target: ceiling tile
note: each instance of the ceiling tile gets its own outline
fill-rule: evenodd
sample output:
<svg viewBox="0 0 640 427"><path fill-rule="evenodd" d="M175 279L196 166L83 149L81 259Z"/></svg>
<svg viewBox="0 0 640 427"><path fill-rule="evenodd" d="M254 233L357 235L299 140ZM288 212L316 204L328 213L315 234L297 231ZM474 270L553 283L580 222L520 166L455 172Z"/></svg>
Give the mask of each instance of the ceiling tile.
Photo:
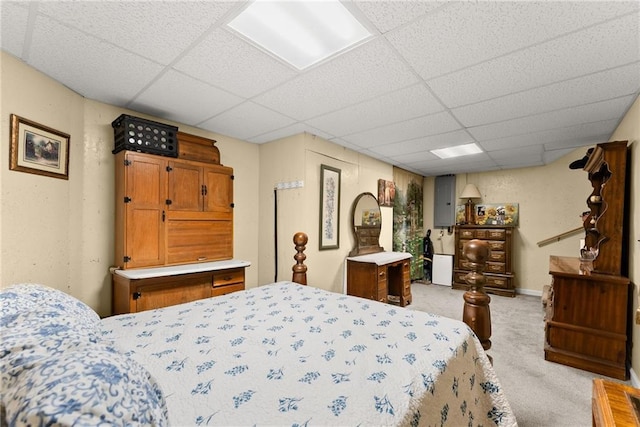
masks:
<svg viewBox="0 0 640 427"><path fill-rule="evenodd" d="M170 70L157 80L130 104L130 108L164 117L179 122L194 126L207 119L241 103L243 99L178 72ZM180 96L185 92L191 95L187 97Z"/></svg>
<svg viewBox="0 0 640 427"><path fill-rule="evenodd" d="M509 163L513 165L536 164L542 165L543 161L542 157L543 151L543 147L539 145L493 151L487 154L499 165L502 166Z"/></svg>
<svg viewBox="0 0 640 427"><path fill-rule="evenodd" d="M342 54L332 61L320 65L292 80L255 98L256 102L300 120L305 120L335 111L376 97L394 90L404 88L418 81L403 61L399 60L381 39L375 39Z"/></svg>
<svg viewBox="0 0 640 427"><path fill-rule="evenodd" d="M612 119L620 117L627 109L636 96L628 96L619 98L542 114L481 126L468 128L469 132L480 141L530 133L544 130Z"/></svg>
<svg viewBox="0 0 640 427"><path fill-rule="evenodd" d="M552 149L555 147L581 146L585 143L592 143L595 138L599 142L605 142L618 124L618 119L610 119L612 120L599 121L554 129L488 140L479 142L479 144L485 151L492 151L513 148L523 147L531 145L544 145L546 150Z"/></svg>
<svg viewBox="0 0 640 427"><path fill-rule="evenodd" d="M429 85L437 96L447 105L452 108L491 99L514 92L526 90L573 78L640 61L640 39L629 35L638 34L638 12L624 17L614 20L507 55L428 81Z"/></svg>
<svg viewBox="0 0 640 427"><path fill-rule="evenodd" d="M566 149L561 149L549 151L545 151L543 154L544 163L547 164L554 162L562 157L563 157L573 151L574 151L574 148L564 148Z"/></svg>
<svg viewBox="0 0 640 427"><path fill-rule="evenodd" d="M366 17L382 34L392 29L405 24L420 16L430 12L438 8L447 6L445 2L428 1L420 0L404 0L402 1L378 2L370 1L355 1L353 2L357 7Z"/></svg>
<svg viewBox="0 0 640 427"><path fill-rule="evenodd" d="M423 136L434 135L460 129L460 125L453 118L448 112L442 112L384 126L367 131L343 137L343 139L361 147L369 148L389 144L396 142L418 138Z"/></svg>
<svg viewBox="0 0 640 427"><path fill-rule="evenodd" d="M248 138L248 142L259 143L265 143L273 141L293 135L304 133L306 133L318 136L327 140L331 140L334 136L330 134L303 123L298 122L291 125Z"/></svg>
<svg viewBox="0 0 640 427"><path fill-rule="evenodd" d="M389 40L423 78L428 79L445 74L540 43L571 32L638 9L636 2L585 2L581 1L547 2L530 2L516 1L500 2L482 1L480 2L455 2L452 6L444 8L388 35Z"/></svg>
<svg viewBox="0 0 640 427"><path fill-rule="evenodd" d="M340 136L351 134L370 129L373 124L380 126L398 121L435 113L445 109L422 84L416 84L403 89L382 95L378 97L322 116L307 120L308 124L325 129L335 135Z"/></svg>
<svg viewBox="0 0 640 427"><path fill-rule="evenodd" d="M139 55L166 65L172 61L232 8L237 7L240 2L212 2L208 1L162 2L160 7L158 2L136 1L90 1L48 2L40 2L39 11L67 25L78 29L95 37L109 42Z"/></svg>
<svg viewBox="0 0 640 427"><path fill-rule="evenodd" d="M274 131L292 124L293 120L278 113L265 108L252 102L246 102L209 120L203 122L198 126L211 131L234 137L240 139L247 140L255 136Z"/></svg>
<svg viewBox="0 0 640 427"><path fill-rule="evenodd" d="M470 143L475 141L465 130L463 130L409 140L373 147L369 150L379 154L396 158L398 155L415 154L431 150Z"/></svg>
<svg viewBox="0 0 640 427"><path fill-rule="evenodd" d="M62 25L48 18L38 17L34 28L30 58L30 64L56 80L67 82L68 87L88 98L116 105L122 105L128 103L130 99L151 81L162 70L160 66L146 59ZM47 40L58 40L54 45L46 43Z"/></svg>
<svg viewBox="0 0 640 427"><path fill-rule="evenodd" d="M234 94L247 98L251 97L284 82L297 74L293 69L289 67L227 31L222 29L216 29L175 64L174 68L196 78Z"/></svg>
<svg viewBox="0 0 640 427"><path fill-rule="evenodd" d="M507 95L467 106L453 109L452 113L464 126L475 126L547 112L588 103L596 102L633 94L637 91L640 84L640 61L630 65L612 69L530 90Z"/></svg>
<svg viewBox="0 0 640 427"><path fill-rule="evenodd" d="M2 49L18 57L22 56L25 39L29 28L28 23L29 8L27 3L0 1L0 40Z"/></svg>

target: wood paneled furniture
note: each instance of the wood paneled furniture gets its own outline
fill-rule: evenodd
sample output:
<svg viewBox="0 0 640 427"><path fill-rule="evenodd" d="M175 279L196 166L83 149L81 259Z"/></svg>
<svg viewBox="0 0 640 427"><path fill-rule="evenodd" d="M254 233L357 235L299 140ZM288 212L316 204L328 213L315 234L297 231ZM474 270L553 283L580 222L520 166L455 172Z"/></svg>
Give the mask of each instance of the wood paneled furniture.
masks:
<svg viewBox="0 0 640 427"><path fill-rule="evenodd" d="M628 276L628 234L629 211L627 205L628 195L630 188L630 174L627 166L629 162L629 153L626 140L606 143L597 144L590 153L583 169L588 173L588 178L592 186L592 191L585 201L591 213L584 219L585 237L585 245L587 249L592 248L597 251L597 256L593 263L594 271L599 273Z"/></svg>
<svg viewBox="0 0 640 427"><path fill-rule="evenodd" d="M218 149L206 151L205 145L187 142L197 137L178 133L179 151L184 158L170 158L157 155L122 150L116 154L116 218L115 259L121 269L170 265L231 259L233 254L233 169L216 163L219 159ZM200 155L200 161L190 160ZM208 140L212 149L214 141Z"/></svg>
<svg viewBox="0 0 640 427"><path fill-rule="evenodd" d="M402 252L379 252L372 254L350 257L346 261L347 294L378 301L394 303L404 307L412 302L411 291L410 264L411 254Z"/></svg>
<svg viewBox="0 0 640 427"><path fill-rule="evenodd" d="M472 269L472 265L463 255L464 245L472 239L487 241L491 250L485 269L484 275L486 280L484 288L487 293L492 293L504 296L515 297L515 289L513 265L513 227L481 225L456 225L455 230L454 278L452 288L457 289L469 290L470 288L465 281L465 277Z"/></svg>
<svg viewBox="0 0 640 427"><path fill-rule="evenodd" d="M113 278L113 314L131 313L184 303L196 300L225 294L245 289L245 268L250 265L247 261L233 260L213 262L189 264L154 268L119 270L114 271Z"/></svg>
<svg viewBox="0 0 640 427"><path fill-rule="evenodd" d="M592 425L595 427L607 427L640 426L640 390L624 384L600 379L593 379L592 407Z"/></svg>
<svg viewBox="0 0 640 427"><path fill-rule="evenodd" d="M213 140L178 132L178 158L131 151L116 152L116 185L115 258L118 268L113 271L112 307L115 314L142 311L191 301L244 289L244 270L250 263L233 259L233 169L220 164L220 154Z"/></svg>
<svg viewBox="0 0 640 427"><path fill-rule="evenodd" d="M549 270L552 277L552 281L545 319L545 360L551 361L615 378L624 380L628 379L630 358L630 343L629 339L631 288L629 279L621 276L594 273L586 275L580 271L580 262L579 258L551 256Z"/></svg>
<svg viewBox="0 0 640 427"><path fill-rule="evenodd" d="M631 284L628 276L629 200L629 152L626 140L599 144L588 150L586 157L569 165L573 169L581 167L587 172L592 189L585 202L591 211L584 220L585 244L582 252L596 256L591 265L579 258L551 256L549 269L552 280L546 318L545 349L545 359L620 379L627 379L629 374L631 325Z"/></svg>

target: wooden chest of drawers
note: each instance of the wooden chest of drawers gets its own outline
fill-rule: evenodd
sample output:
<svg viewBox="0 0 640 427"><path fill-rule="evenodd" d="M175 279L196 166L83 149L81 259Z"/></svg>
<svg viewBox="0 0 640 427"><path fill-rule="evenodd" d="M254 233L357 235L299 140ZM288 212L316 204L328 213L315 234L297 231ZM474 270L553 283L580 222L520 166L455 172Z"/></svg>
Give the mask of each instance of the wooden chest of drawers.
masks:
<svg viewBox="0 0 640 427"><path fill-rule="evenodd" d="M485 288L486 292L506 296L515 296L514 272L512 265L513 250L512 249L513 227L478 225L460 225L455 227L455 246L453 288L458 289L469 289L464 278L471 270L470 264L462 255L463 246L470 240L477 239L487 241L491 249L490 257L485 268L485 275L486 281Z"/></svg>
<svg viewBox="0 0 640 427"><path fill-rule="evenodd" d="M250 265L247 261L229 260L215 262L143 269L117 270L113 272L113 283L112 308L113 314L131 313L159 308L244 290L245 286L245 268Z"/></svg>

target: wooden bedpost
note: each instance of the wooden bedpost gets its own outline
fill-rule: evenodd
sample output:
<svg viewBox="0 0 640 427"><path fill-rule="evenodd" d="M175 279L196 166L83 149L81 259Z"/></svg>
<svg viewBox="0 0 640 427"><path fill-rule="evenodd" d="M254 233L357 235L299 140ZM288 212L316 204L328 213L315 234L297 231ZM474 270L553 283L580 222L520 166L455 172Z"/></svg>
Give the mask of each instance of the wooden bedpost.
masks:
<svg viewBox="0 0 640 427"><path fill-rule="evenodd" d="M465 302L463 312L463 320L475 333L482 345L485 351L491 349L491 318L489 306L491 299L484 290L485 278L483 272L491 251L488 242L475 239L469 241L464 245L462 253L465 258L470 262L472 271L465 276L466 283L470 286L470 290L466 291L463 296ZM492 361L491 355L489 358Z"/></svg>
<svg viewBox="0 0 640 427"><path fill-rule="evenodd" d="M306 256L304 253L308 241L308 237L305 233L301 232L294 233L293 240L297 252L294 256L295 261L296 259L296 264L292 267L293 273L292 281L303 285L307 285L307 279L306 275L307 267L304 263Z"/></svg>

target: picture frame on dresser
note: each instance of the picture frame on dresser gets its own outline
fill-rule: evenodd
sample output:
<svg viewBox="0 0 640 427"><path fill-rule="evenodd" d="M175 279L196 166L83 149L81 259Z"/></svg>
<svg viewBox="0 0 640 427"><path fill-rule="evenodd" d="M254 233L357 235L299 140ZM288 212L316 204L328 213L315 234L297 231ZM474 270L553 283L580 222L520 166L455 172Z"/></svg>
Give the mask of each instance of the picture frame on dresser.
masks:
<svg viewBox="0 0 640 427"><path fill-rule="evenodd" d="M56 178L68 180L69 151L70 135L11 113L10 119L11 123L10 146L10 170L24 172Z"/></svg>
<svg viewBox="0 0 640 427"><path fill-rule="evenodd" d="M338 249L340 229L339 225L340 211L341 170L337 168L322 164L320 176L320 187L319 236L319 250Z"/></svg>

